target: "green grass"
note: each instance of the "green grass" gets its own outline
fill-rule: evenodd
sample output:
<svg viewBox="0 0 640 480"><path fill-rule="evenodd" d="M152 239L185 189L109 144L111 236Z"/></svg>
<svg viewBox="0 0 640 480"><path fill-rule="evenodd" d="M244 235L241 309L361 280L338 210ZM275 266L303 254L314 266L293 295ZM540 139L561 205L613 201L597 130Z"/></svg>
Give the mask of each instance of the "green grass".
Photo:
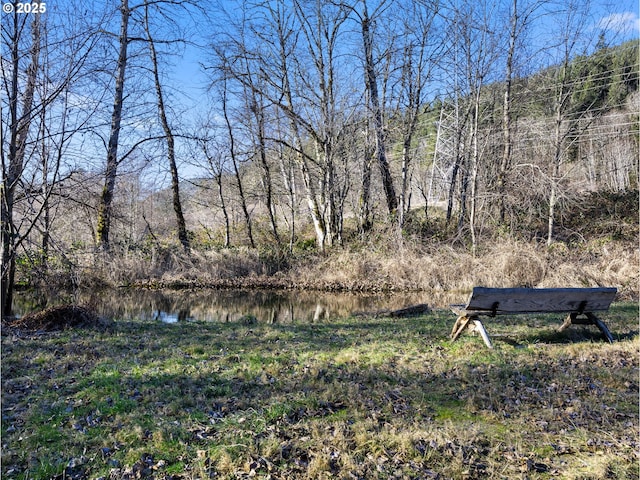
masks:
<svg viewBox="0 0 640 480"><path fill-rule="evenodd" d="M157 478L344 478L628 478L639 476L638 373L638 326L636 305L616 304L602 317L619 341L611 345L601 341L598 330L578 327L557 334L562 319L551 315L507 317L485 322L496 348L488 351L479 337L465 334L454 344L447 338L455 317L446 310L411 319L351 318L313 324L180 323L171 325L139 321L117 321L110 331L77 330L33 335L4 332L2 342L2 478L15 479L152 477Z"/></svg>

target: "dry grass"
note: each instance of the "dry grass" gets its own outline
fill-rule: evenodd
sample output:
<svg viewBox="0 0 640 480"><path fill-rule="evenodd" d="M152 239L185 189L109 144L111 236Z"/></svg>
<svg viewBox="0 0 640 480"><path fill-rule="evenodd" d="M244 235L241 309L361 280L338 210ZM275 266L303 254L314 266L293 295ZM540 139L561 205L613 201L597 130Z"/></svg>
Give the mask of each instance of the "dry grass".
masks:
<svg viewBox="0 0 640 480"><path fill-rule="evenodd" d="M313 265L304 265L298 273L310 283L315 280L318 284L343 285L349 289L369 289L469 291L476 285L499 287L527 286L532 287L586 287L604 285L617 287L624 298L637 299L640 265L640 251L632 246L615 243L594 244L588 247L576 247L572 249L560 244L551 248L530 243L504 242L484 249L476 257L463 250L445 247L432 252L425 252L419 249L399 249L393 254L367 251L351 252L339 252Z"/></svg>
<svg viewBox="0 0 640 480"><path fill-rule="evenodd" d="M66 272L74 286L109 285L260 287L293 288L312 290L466 292L478 285L501 287L574 287L617 286L620 299L637 300L639 296L640 276L640 252L635 243L602 239L575 245L557 243L550 246L507 239L481 247L474 256L466 249L443 244L427 244L405 239L394 239L392 235L384 241L334 249L325 254L309 253L293 254L244 248L198 251L193 251L190 256L170 248L118 253L106 257L78 256L75 267Z"/></svg>

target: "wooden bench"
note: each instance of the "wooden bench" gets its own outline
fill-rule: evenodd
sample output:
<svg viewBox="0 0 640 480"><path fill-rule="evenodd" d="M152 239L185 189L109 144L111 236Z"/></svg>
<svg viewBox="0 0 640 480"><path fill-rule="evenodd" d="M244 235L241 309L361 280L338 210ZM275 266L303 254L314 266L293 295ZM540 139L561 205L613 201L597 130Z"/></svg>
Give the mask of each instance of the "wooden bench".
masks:
<svg viewBox="0 0 640 480"><path fill-rule="evenodd" d="M539 313L568 313L567 318L558 330L563 331L572 324L589 325L594 325L598 327L609 342L613 342L613 338L607 327L593 312L607 311L617 292L617 288L545 288L541 289L527 288L497 288L475 287L466 305L451 305L452 311L458 316L451 333L451 338L454 342L465 329L478 330L488 348L493 348L491 341L479 317L484 316L494 317L498 315L530 314Z"/></svg>

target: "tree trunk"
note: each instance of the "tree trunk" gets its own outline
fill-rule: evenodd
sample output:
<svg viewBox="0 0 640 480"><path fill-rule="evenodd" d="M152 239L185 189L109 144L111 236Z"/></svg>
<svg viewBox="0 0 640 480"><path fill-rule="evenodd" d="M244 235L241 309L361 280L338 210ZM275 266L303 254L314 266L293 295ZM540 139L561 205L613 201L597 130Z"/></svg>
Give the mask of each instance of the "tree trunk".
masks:
<svg viewBox="0 0 640 480"><path fill-rule="evenodd" d="M314 227L318 249L322 252L325 252L326 234L326 227L316 195L315 189L313 185L307 162L304 156L303 146L298 127L297 120L293 112L294 103L289 78L290 74L287 57L287 48L285 38L285 34L279 27L278 34L278 44L280 59L280 66L282 77L282 93L284 102L283 109L289 118L290 126L294 141L294 147L296 162L300 168L305 189L305 196Z"/></svg>
<svg viewBox="0 0 640 480"><path fill-rule="evenodd" d="M472 147L471 170L471 194L469 222L472 244L472 253L475 257L477 247L476 216L477 208L477 197L479 161L479 148L478 144L479 128L480 102L480 95L478 90L475 94L474 117L472 127Z"/></svg>
<svg viewBox="0 0 640 480"><path fill-rule="evenodd" d="M338 222L337 220L338 214L336 206L336 179L335 166L333 160L333 154L329 142L326 141L322 143L316 141L316 159L324 158L323 169L323 174L320 191L321 204L323 209L323 214L326 236L326 242L328 246L334 245L338 239Z"/></svg>
<svg viewBox="0 0 640 480"><path fill-rule="evenodd" d="M449 188L448 197L446 220L447 225L453 217L453 207L460 170L464 163L463 155L465 155L465 151L462 147L462 144L464 137L462 130L463 126L460 124L458 116L458 108L456 105L456 125L454 153L454 160ZM461 189L461 198L462 196L462 187Z"/></svg>
<svg viewBox="0 0 640 480"><path fill-rule="evenodd" d="M462 148L460 159L461 162L460 167L462 171L460 182L460 209L457 228L458 235L462 235L463 229L467 214L467 201L469 193L469 186L470 180L474 181L474 154L473 150L475 137L474 132L477 134L477 129L474 125L476 117L480 113L473 110L479 106L479 96L472 101L469 101L468 105L464 113L463 122L460 126L460 137L459 144ZM467 128L471 132L471 136L465 137L463 133ZM477 95L479 95L479 87L477 87ZM472 196L472 201L476 200ZM476 193L471 191L472 195ZM473 83L469 80L469 84Z"/></svg>
<svg viewBox="0 0 640 480"><path fill-rule="evenodd" d="M414 52L412 45L407 45L404 50L405 64L403 68L403 83L405 84L407 101L405 119L402 126L403 134L402 165L402 180L400 198L399 224L401 228L404 225L405 217L410 208L410 189L411 175L410 171L411 161L411 145L416 126L419 113L421 98L423 73L421 70L422 61L418 62L417 72L414 72L414 63L412 59ZM422 50L419 55L422 56Z"/></svg>
<svg viewBox="0 0 640 480"><path fill-rule="evenodd" d="M462 235L462 233L467 213L467 200L469 181L470 174L468 162L468 153L465 152L463 157L461 159L462 174L460 180L460 209L458 218L457 229L458 235Z"/></svg>
<svg viewBox="0 0 640 480"><path fill-rule="evenodd" d="M123 98L127 60L128 36L128 22L131 13L128 4L128 0L121 0L121 26L119 38L119 53L116 74L116 81L109 139L107 149L107 157L105 175L105 181L99 202L96 235L96 244L104 251L108 251L110 247L110 241L109 237L111 224L113 196L117 174L118 162L118 147L123 105Z"/></svg>
<svg viewBox="0 0 640 480"><path fill-rule="evenodd" d="M217 187L217 192L224 220L225 234L224 247L227 248L231 246L230 233L230 220L223 191L223 177L225 169L224 165L223 154L217 151L217 155L209 150L208 141L207 137L200 140L202 151L207 161Z"/></svg>
<svg viewBox="0 0 640 480"><path fill-rule="evenodd" d="M265 192L265 203L268 213L273 235L278 247L281 243L278 231L273 198L273 188L271 176L271 170L268 161L266 151L265 131L264 108L262 105L258 105L258 101L256 97L255 91L252 92L254 112L257 124L258 148L258 153L263 173L263 184Z"/></svg>
<svg viewBox="0 0 640 480"><path fill-rule="evenodd" d="M41 124L40 128L41 132L41 166L42 170L41 175L42 186L41 184L42 206L42 224L40 262L40 267L44 276L48 269L49 246L50 240L50 213L48 180L49 170L49 154L46 141L45 142L46 135L45 114L46 110L44 107L41 113Z"/></svg>
<svg viewBox="0 0 640 480"><path fill-rule="evenodd" d="M32 25L32 39L30 64L26 72L26 80L23 95L19 94L20 80L19 76L20 64L19 45L20 35L19 31L25 26L20 24L22 14L14 13L13 18L13 43L11 47L11 75L8 100L10 113L8 169L7 170L3 158L3 180L0 195L1 226L0 230L2 251L2 283L0 291L3 315L10 315L12 311L12 305L16 266L16 238L18 234L13 217L15 190L23 174L26 145L29 130L33 116L33 103L40 60L41 43L40 38L40 14L34 14ZM22 113L18 116L18 104L22 96Z"/></svg>
<svg viewBox="0 0 640 480"><path fill-rule="evenodd" d="M399 224L401 228L404 223L406 214L408 213L409 205L408 193L410 180L409 177L410 155L410 149L412 137L412 132L410 132L405 135L403 142L402 159L402 181L400 199Z"/></svg>
<svg viewBox="0 0 640 480"><path fill-rule="evenodd" d="M252 248L255 248L255 242L253 237L251 217L249 213L239 168L235 145L235 137L228 113L227 91L226 80L223 89L222 108L230 143L229 147L231 160L233 165L243 213L249 241Z"/></svg>
<svg viewBox="0 0 640 480"><path fill-rule="evenodd" d="M511 27L509 39L509 48L507 53L505 77L505 86L503 108L503 152L497 182L499 201L499 215L500 221L503 225L506 220L506 180L511 162L511 153L512 147L511 142L511 90L513 78L513 59L515 52L515 47L518 23L518 11L517 0L513 0L511 22Z"/></svg>
<svg viewBox="0 0 640 480"><path fill-rule="evenodd" d="M463 147L464 135L464 129L466 124L467 116L461 118L460 109L460 93L458 89L456 79L454 121L455 128L454 135L454 150L453 154L454 158L448 195L446 219L448 225L453 217L453 210L456 188L461 169L464 164L464 159L463 157L466 153Z"/></svg>
<svg viewBox="0 0 640 480"><path fill-rule="evenodd" d="M560 71L560 78L556 100L555 111L554 151L552 161L550 176L550 184L549 199L548 218L547 245L552 245L554 238L555 216L558 194L558 187L560 168L562 161L564 139L565 137L562 131L563 119L563 114L568 102L570 98L570 93L567 84L568 83L569 58L566 56Z"/></svg>
<svg viewBox="0 0 640 480"><path fill-rule="evenodd" d="M174 136L167 118L164 102L164 98L159 76L157 56L154 42L150 30L148 14L148 0L145 0L145 26L153 69L153 74L158 106L158 112L167 143L167 156L172 180L171 184L173 201L173 207L176 219L178 234L178 238L185 252L189 254L190 248L190 244L180 197L179 184L179 176L175 156L175 143Z"/></svg>
<svg viewBox="0 0 640 480"><path fill-rule="evenodd" d="M300 167L305 188L307 204L311 215L316 235L316 239L318 247L321 252L325 251L327 236L327 231L323 216L318 203L307 163L302 152L301 142L296 131L298 147L297 145L298 153L297 154L298 164Z"/></svg>
<svg viewBox="0 0 640 480"><path fill-rule="evenodd" d="M218 188L218 194L221 205L221 209L223 213L225 228L225 236L224 247L227 248L231 246L230 237L230 222L223 193L223 184L222 173L219 173L215 178Z"/></svg>
<svg viewBox="0 0 640 480"><path fill-rule="evenodd" d="M296 214L297 196L295 179L294 166L292 162L285 162L285 157L283 145L279 144L278 149L278 159L284 186L285 186L289 200L289 212L290 216L289 225L289 253L293 252L296 232Z"/></svg>
<svg viewBox="0 0 640 480"><path fill-rule="evenodd" d="M371 216L371 207L370 203L371 195L371 177L372 171L371 169L375 152L371 146L369 130L367 126L363 152L363 160L361 181L362 187L359 202L359 226L360 234L363 236L371 230L373 223Z"/></svg>
<svg viewBox="0 0 640 480"><path fill-rule="evenodd" d="M560 166L562 154L562 133L561 129L562 125L562 116L560 102L557 108L556 114L554 140L555 140L553 162L551 170L550 181L549 203L547 225L548 223L547 241L547 245L551 245L553 243L555 222L555 212L557 201L557 195Z"/></svg>
<svg viewBox="0 0 640 480"><path fill-rule="evenodd" d="M377 81L373 58L372 34L371 29L371 20L368 16L365 4L362 20L362 33L365 57L365 64L366 82L369 93L369 98L370 104L373 114L374 125L376 137L376 147L377 159L389 214L393 217L397 214L398 203L389 164L386 155L386 146L382 114L378 92Z"/></svg>
<svg viewBox="0 0 640 480"><path fill-rule="evenodd" d="M459 170L460 166L459 157L460 156L456 155L452 168L451 179L449 185L447 201L446 223L449 224L453 215L453 206L455 195L456 184Z"/></svg>

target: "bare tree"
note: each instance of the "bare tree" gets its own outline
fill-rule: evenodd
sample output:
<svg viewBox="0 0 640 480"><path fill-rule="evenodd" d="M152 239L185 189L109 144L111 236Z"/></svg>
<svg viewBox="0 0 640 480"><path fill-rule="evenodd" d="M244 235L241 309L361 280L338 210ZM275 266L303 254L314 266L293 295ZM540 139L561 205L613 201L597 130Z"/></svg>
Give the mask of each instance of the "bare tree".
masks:
<svg viewBox="0 0 640 480"><path fill-rule="evenodd" d="M471 235L473 254L477 247L477 226L478 196L480 161L484 159L481 153L480 125L482 113L481 95L484 85L493 70L493 66L497 58L496 26L491 21L495 18L494 3L488 4L484 2L477 2L468 17L470 21L465 27L463 31L467 84L471 96L472 114L469 137L471 142L470 171L471 181L471 192L469 218L469 227Z"/></svg>
<svg viewBox="0 0 640 480"><path fill-rule="evenodd" d="M280 128L278 142L285 148L292 151L302 177L307 205L314 227L317 244L320 250L324 251L327 239L327 226L311 172L310 164L314 161L304 151L301 129L313 133L313 128L299 113L298 106L294 100L293 68L296 63L293 53L297 47L297 37L294 33L298 27L295 23L296 15L284 9L284 2L276 2L275 7L269 10L271 20L275 25L275 41L273 45L274 61L272 68L268 70L273 76L271 80L274 84L270 90L274 92L269 98L278 97L277 105L289 122L289 129ZM289 183L292 188L295 184L295 177L291 174Z"/></svg>
<svg viewBox="0 0 640 480"><path fill-rule="evenodd" d="M560 61L557 67L548 70L553 75L552 84L555 89L553 103L554 123L552 141L552 151L548 173L549 183L547 225L547 244L552 244L554 240L554 231L556 219L556 210L561 193L561 184L563 180L562 165L569 160L568 153L572 145L572 138L575 139L575 129L578 123L587 113L587 108L577 112L572 102L572 96L577 85L571 74L572 60L582 46L583 37L590 7L590 2L578 2L571 0L557 16L559 21L554 32L559 40L558 45L551 50L558 52Z"/></svg>
<svg viewBox="0 0 640 480"><path fill-rule="evenodd" d="M292 118L302 126L314 145L313 163L319 168L319 190L321 210L327 244L332 245L341 241L342 233L341 228L343 215L341 197L346 179L338 173L338 149L353 110L343 110L340 102L341 82L347 76L339 68L339 43L344 24L348 17L349 11L343 6L317 0L311 9L298 0L294 2L295 12L304 40L302 47L307 50L312 68L306 71L298 58L296 66L301 75L298 96L302 99L306 99L306 92L311 92L312 104L316 114L306 114L307 120L303 114L310 107L299 104Z"/></svg>
<svg viewBox="0 0 640 480"><path fill-rule="evenodd" d="M504 90L502 112L502 126L503 148L500 165L497 175L497 189L499 206L498 206L500 222L504 224L506 220L507 203L507 183L512 163L513 106L514 102L512 91L513 91L514 76L518 68L517 59L525 57L525 36L533 21L537 12L543 5L542 1L512 0L509 13L508 45L505 57Z"/></svg>
<svg viewBox="0 0 640 480"><path fill-rule="evenodd" d="M506 178L511 162L511 153L512 149L511 140L512 131L511 114L512 101L511 94L512 89L515 49L518 38L520 13L518 7L518 0L513 0L510 17L509 40L509 46L506 54L503 108L503 153L498 174L497 187L500 200L499 210L500 222L505 223L506 211L505 199L506 193Z"/></svg>
<svg viewBox="0 0 640 480"><path fill-rule="evenodd" d="M229 70L228 75L245 87L245 93L260 94L261 100L268 101L276 111L285 116L289 123L289 131L278 130L278 137L273 139L295 152L311 217L314 225L318 247L322 250L327 246L339 241L341 234L341 194L344 190L342 183L345 179L337 170L336 155L348 114L339 108L339 73L348 76L336 68L340 33L348 13L343 7L319 0L311 4L294 1L291 7L282 1L251 6L228 44L224 54L229 59L224 63ZM246 73L260 72L257 79Z"/></svg>
<svg viewBox="0 0 640 480"><path fill-rule="evenodd" d="M308 131L313 131L312 127L298 114L293 92L291 64L295 64L295 60L290 57L296 45L296 39L293 35L293 16L286 13L283 8L283 4L278 3L278 9L271 11L277 27L277 41L275 48L277 62L275 68L279 75L281 87L282 99L278 105L289 121L290 129L290 134L281 138L281 142L291 148L300 169L305 189L305 195L309 211L314 227L317 244L320 250L324 251L327 238L327 227L315 186L311 176L310 163L313 159L309 158L304 151L301 130L301 124ZM291 138L291 142L287 142L286 138Z"/></svg>
<svg viewBox="0 0 640 480"><path fill-rule="evenodd" d="M360 193L358 201L358 219L360 235L364 236L373 227L371 199L371 190L372 168L375 161L375 142L372 138L370 121L367 117L364 122L362 157L362 164L360 188Z"/></svg>
<svg viewBox="0 0 640 480"><path fill-rule="evenodd" d="M448 137L447 141L449 145L447 159L449 163L446 167L449 172L448 179L448 187L446 221L448 225L454 217L456 199L459 206L457 228L459 236L463 228L466 217L467 207L467 197L470 171L469 167L468 128L472 111L472 104L468 87L468 46L465 50L465 38L470 38L469 31L472 27L471 22L463 10L466 4L459 6L456 1L453 5L447 4L444 16L450 42L440 63L448 73L445 81L446 97L442 104L441 116L438 129Z"/></svg>
<svg viewBox="0 0 640 480"><path fill-rule="evenodd" d="M2 313L7 315L11 313L13 286L15 279L17 249L39 225L40 220L44 221L42 247L49 248L49 198L57 184L63 147L82 127L89 115L73 125L67 122L66 114L72 87L82 76L91 74L92 67L87 60L98 41L94 25L71 21L64 24L66 9L54 18L45 13L20 14L16 12L2 23L2 38L3 60L1 64L4 88L1 130L2 187L0 191L2 262ZM18 219L14 216L18 198L29 204L31 213ZM48 114L56 111L56 119ZM53 162L48 156L53 155Z"/></svg>
<svg viewBox="0 0 640 480"><path fill-rule="evenodd" d="M264 191L265 202L273 236L277 246L281 242L278 230L273 194L273 185L271 169L267 156L267 109L263 92L265 90L256 83L259 81L251 70L251 66L246 57L243 59L246 68L245 75L245 86L244 95L247 111L250 134L253 140L257 160L262 172L261 178Z"/></svg>
<svg viewBox="0 0 640 480"><path fill-rule="evenodd" d="M116 79L109 137L107 147L107 154L104 185L99 202L96 233L96 242L103 251L109 250L109 238L112 215L111 211L119 161L118 156L119 139L121 127L125 82L128 56L127 51L130 42L129 35L129 21L131 14L129 6L129 0L120 0L120 32L118 38L119 52L116 67Z"/></svg>
<svg viewBox="0 0 640 480"><path fill-rule="evenodd" d="M236 134L233 127L231 118L229 114L229 106L230 102L228 98L228 80L224 72L221 88L221 103L224 121L226 126L227 134L229 142L229 153L235 177L244 219L247 231L247 235L252 248L255 248L255 243L252 226L252 221L247 204L247 199L245 193L239 165L238 153L236 143Z"/></svg>
<svg viewBox="0 0 640 480"><path fill-rule="evenodd" d="M20 93L21 46L22 36L28 16L14 12L8 23L3 22L3 41L10 46L10 62L7 88L9 108L9 133L8 152L4 152L5 146L4 137L2 143L2 166L3 174L2 197L2 300L3 304L2 313L8 316L11 312L16 263L16 238L18 234L13 216L16 189L21 181L25 166L25 154L27 146L27 140L36 108L33 104L39 67L41 50L41 14L34 14L31 23L31 44L29 48L29 63L24 81L24 90ZM5 126L3 121L3 131Z"/></svg>
<svg viewBox="0 0 640 480"><path fill-rule="evenodd" d="M288 201L288 208L289 218L285 214L283 219L288 223L289 231L289 251L292 252L296 238L296 224L298 200L298 190L296 184L296 167L294 159L294 153L291 149L286 147L282 142L276 142L275 146L277 161L279 166L282 179ZM277 116L276 120L278 136L283 137L279 133L286 129L281 118Z"/></svg>
<svg viewBox="0 0 640 480"><path fill-rule="evenodd" d="M381 101L378 92L378 80L373 55L374 31L373 23L375 19L387 6L388 2L383 1L369 14L366 0L362 0L362 8L360 12L354 10L361 24L364 60L365 78L375 134L376 146L376 157L381 176L388 211L391 216L396 216L398 203L390 167L386 154L386 148L385 129L383 121Z"/></svg>
<svg viewBox="0 0 640 480"><path fill-rule="evenodd" d="M179 177L175 153L175 138L167 117L164 98L163 89L160 80L158 61L154 40L151 33L149 18L149 0L144 0L144 27L149 48L149 51L152 64L152 70L157 100L159 118L165 135L167 146L167 156L171 177L172 202L175 215L178 232L178 238L185 252L189 252L190 248L190 244L188 235L180 197Z"/></svg>
<svg viewBox="0 0 640 480"><path fill-rule="evenodd" d="M209 170L213 175L216 186L216 191L223 216L224 228L224 247L227 248L231 246L231 236L230 219L224 193L224 178L226 167L226 161L227 157L224 152L225 148L217 144L213 138L208 135L204 135L197 140L200 148L205 157L207 166ZM204 129L208 129L207 125Z"/></svg>
<svg viewBox="0 0 640 480"><path fill-rule="evenodd" d="M152 42L154 53L158 40L153 38L145 25L148 25L147 7L153 5L158 13L163 7L186 7L195 3L189 0L151 0L133 4L128 0L120 0L119 12L120 24L119 34L109 34L117 39L118 55L115 66L115 82L113 103L111 109L111 117L108 137L106 143L106 161L104 175L104 184L100 197L98 207L96 235L96 244L103 251L108 251L110 247L110 232L113 213L112 206L119 165L129 157L143 144L160 139L167 141L169 145L174 137L173 132L168 135L166 128L169 124L161 119L163 134L145 133L140 139L128 138L132 145L125 153L119 153L120 141L123 120L125 89L131 87L131 82L126 82L130 67L130 46L134 44L144 45ZM180 239L183 246L188 242L187 232L178 212L176 213ZM145 104L147 99L143 93L135 97L135 100L127 110L127 114ZM166 120L166 102L160 83L153 81L156 92L156 103L159 109L158 85L162 96L164 115ZM169 160L173 183L178 168L173 169ZM179 199L179 193L175 196L176 189L174 188L174 201ZM181 206L174 204L174 210L181 210ZM157 52L150 56L155 59L157 64ZM137 76L136 80L142 80L142 76ZM140 36L135 33L142 29ZM157 66L150 70L157 71ZM175 39L168 42L180 41ZM142 10L141 14L136 14Z"/></svg>
<svg viewBox="0 0 640 480"><path fill-rule="evenodd" d="M420 115L428 103L426 96L426 86L432 76L432 72L442 51L444 44L434 31L434 23L438 10L438 5L434 2L411 2L408 6L410 14L405 17L404 25L402 55L400 69L401 73L398 112L401 117L400 123L402 147L402 166L399 213L398 217L400 226L404 224L405 217L410 207L410 191L412 160L412 146Z"/></svg>

